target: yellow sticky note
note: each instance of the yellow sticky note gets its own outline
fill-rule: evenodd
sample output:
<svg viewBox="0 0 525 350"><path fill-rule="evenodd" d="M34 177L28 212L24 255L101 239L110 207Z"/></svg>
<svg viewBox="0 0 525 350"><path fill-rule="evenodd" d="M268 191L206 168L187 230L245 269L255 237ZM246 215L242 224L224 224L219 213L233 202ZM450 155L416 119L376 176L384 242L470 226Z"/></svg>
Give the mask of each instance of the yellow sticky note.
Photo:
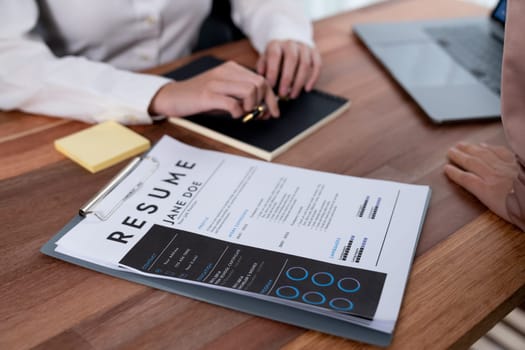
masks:
<svg viewBox="0 0 525 350"><path fill-rule="evenodd" d="M141 153L149 148L150 144L149 140L128 128L113 121L109 121L91 127L68 136L55 140L55 148L60 152L91 172L93 173L111 166L123 160Z"/></svg>

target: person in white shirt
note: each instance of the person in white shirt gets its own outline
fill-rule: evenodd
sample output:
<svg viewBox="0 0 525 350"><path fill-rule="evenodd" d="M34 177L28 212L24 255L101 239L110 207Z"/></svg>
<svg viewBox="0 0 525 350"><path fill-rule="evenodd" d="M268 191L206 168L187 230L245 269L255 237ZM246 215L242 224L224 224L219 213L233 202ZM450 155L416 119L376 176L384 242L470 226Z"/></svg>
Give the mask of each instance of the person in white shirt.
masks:
<svg viewBox="0 0 525 350"><path fill-rule="evenodd" d="M217 110L229 112L234 117L239 117L263 102L268 106L269 114L276 118L279 114L277 99L272 90L274 86L281 96L297 97L302 89L311 90L319 75L321 61L312 39L312 28L297 0L232 0L232 19L250 39L253 46L261 54L257 66L257 74L233 62L229 62L189 80L177 82L163 77L132 72L154 67L189 54L196 41L201 24L211 9L211 0L0 0L0 110L21 110L26 112L71 118L93 123L111 119L127 124L148 124L157 116L182 117L202 112ZM280 75L280 85L275 86Z"/></svg>

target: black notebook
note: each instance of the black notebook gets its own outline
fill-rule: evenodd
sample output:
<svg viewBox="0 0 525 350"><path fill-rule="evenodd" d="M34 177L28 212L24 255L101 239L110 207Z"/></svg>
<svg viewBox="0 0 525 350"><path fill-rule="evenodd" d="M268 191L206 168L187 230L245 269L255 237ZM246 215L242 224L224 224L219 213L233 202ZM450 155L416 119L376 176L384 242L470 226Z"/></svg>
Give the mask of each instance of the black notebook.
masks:
<svg viewBox="0 0 525 350"><path fill-rule="evenodd" d="M297 99L279 102L281 117L277 119L261 120L254 120L244 123L239 119L234 119L229 115L213 115L201 114L183 118L170 118L170 122L239 149L266 160L271 160L285 151L294 144L338 116L348 108L350 103L347 99L316 90L309 92L303 92ZM212 56L204 56L164 76L177 80L185 80L225 62Z"/></svg>

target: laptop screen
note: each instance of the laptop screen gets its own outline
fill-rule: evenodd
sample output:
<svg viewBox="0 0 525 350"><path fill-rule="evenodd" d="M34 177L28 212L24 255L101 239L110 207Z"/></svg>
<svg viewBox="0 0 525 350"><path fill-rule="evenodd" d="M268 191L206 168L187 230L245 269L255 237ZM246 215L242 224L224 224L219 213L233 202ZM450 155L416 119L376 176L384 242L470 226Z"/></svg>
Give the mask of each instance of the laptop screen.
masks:
<svg viewBox="0 0 525 350"><path fill-rule="evenodd" d="M498 4L492 13L492 18L503 25L505 24L506 12L506 7L507 1L505 0L500 0Z"/></svg>

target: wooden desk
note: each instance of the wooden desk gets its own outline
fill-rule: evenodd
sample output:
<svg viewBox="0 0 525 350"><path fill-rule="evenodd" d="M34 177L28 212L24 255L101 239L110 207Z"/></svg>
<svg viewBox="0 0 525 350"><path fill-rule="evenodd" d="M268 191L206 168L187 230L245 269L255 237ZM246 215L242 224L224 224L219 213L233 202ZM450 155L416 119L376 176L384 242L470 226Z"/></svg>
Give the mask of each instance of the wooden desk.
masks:
<svg viewBox="0 0 525 350"><path fill-rule="evenodd" d="M499 121L438 126L431 124L422 112L396 84L351 33L351 24L373 20L433 18L485 14L487 10L468 4L446 0L428 2L414 0L390 2L316 22L315 36L325 62L318 87L354 100L350 110L279 157L276 162L336 173L396 180L430 185L434 191L392 345L395 349L462 348L470 344L525 298L525 235L487 211L471 196L448 181L442 173L446 150L460 140L505 143ZM0 260L2 268L0 275L0 348L9 349L34 347L87 349L96 348L243 348L337 348L361 349L369 346L233 311L95 273L42 255L38 249L76 214L78 208L117 172L122 164L92 176L53 150L53 140L88 126L83 123L17 113L0 113ZM154 142L165 132L188 144L238 154L242 153L169 124L133 127ZM218 56L253 65L257 57L246 42L238 42L210 51ZM173 68L189 60L183 59L155 71Z"/></svg>

